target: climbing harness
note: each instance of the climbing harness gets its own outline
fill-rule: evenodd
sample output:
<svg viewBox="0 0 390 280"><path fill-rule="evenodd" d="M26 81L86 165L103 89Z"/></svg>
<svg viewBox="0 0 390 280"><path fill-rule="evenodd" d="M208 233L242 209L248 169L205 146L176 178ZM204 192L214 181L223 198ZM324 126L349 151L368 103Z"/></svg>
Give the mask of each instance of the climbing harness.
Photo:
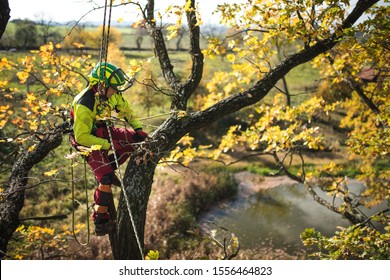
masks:
<svg viewBox="0 0 390 280"><path fill-rule="evenodd" d="M72 157L71 164L71 172L72 192L72 232L76 242L80 245L82 246L86 246L89 244L90 240L90 236L89 215L88 194L87 186L87 182L86 171L87 173L86 166L86 162L84 158L84 185L86 200L86 209L87 223L86 221L87 227L87 240L85 243L81 243L78 239L76 235L75 226L75 209L74 204L76 200L75 199L75 193L74 172L74 160ZM70 148L70 153L72 153L72 148Z"/></svg>

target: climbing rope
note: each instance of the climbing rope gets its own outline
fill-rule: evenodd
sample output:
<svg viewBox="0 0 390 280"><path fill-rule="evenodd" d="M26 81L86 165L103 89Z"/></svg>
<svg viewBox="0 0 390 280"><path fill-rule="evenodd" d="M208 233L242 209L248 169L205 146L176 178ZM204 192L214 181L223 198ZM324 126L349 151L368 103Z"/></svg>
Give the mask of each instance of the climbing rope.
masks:
<svg viewBox="0 0 390 280"><path fill-rule="evenodd" d="M87 223L86 221L87 227L87 239L86 243L81 243L78 239L76 234L75 225L75 209L74 205L75 201L75 194L74 173L74 160L72 157L71 164L71 172L72 192L72 232L75 240L78 244L82 246L86 246L89 244L90 240L90 236L89 215L88 194L87 186L87 182L86 171L87 173L86 166L86 162L84 158L84 185L86 200L86 209ZM72 148L70 148L70 153L72 153Z"/></svg>
<svg viewBox="0 0 390 280"><path fill-rule="evenodd" d="M106 64L107 62L108 50L110 35L111 22L112 8L112 0L105 0L104 16L103 19L102 34L100 52L100 56L99 61L101 66L103 59ZM110 1L109 7L109 11L108 20L107 17L107 6L108 6L107 2ZM101 75L99 73L99 83L100 81L100 77ZM106 35L106 30L107 29L107 33ZM107 28L106 28L106 24L107 24Z"/></svg>
<svg viewBox="0 0 390 280"><path fill-rule="evenodd" d="M151 116L140 118L137 119L141 121L157 118L164 116L170 115L178 111L169 111L171 112L163 113ZM114 116L112 116L108 118L106 117L101 119L104 121L111 121L122 122L127 124L127 121Z"/></svg>
<svg viewBox="0 0 390 280"><path fill-rule="evenodd" d="M122 175L120 169L119 163L114 146L111 132L109 122L105 121L107 128L109 136L111 146L115 161L118 171L120 183L121 185L121 189L124 195L127 208L138 247L141 258L144 259L144 256L138 233L136 229L134 220L133 215L131 209L130 202L126 194L126 191L123 182ZM107 64L108 49L110 34L111 21L112 7L112 0L110 0L109 8L109 12L107 26L107 35L106 32L107 10L107 0L105 2L104 16L103 23L102 37L100 53L100 66L103 61ZM99 79L98 84L100 84L101 74L99 74ZM102 68L99 70L102 71Z"/></svg>

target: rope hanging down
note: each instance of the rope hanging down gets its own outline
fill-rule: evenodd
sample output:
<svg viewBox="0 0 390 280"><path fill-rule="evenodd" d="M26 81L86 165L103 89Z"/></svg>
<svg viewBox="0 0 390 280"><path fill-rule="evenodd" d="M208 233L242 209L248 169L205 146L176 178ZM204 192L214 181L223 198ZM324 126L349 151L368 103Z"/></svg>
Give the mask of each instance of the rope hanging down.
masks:
<svg viewBox="0 0 390 280"><path fill-rule="evenodd" d="M75 240L78 244L82 246L86 246L89 244L90 240L89 217L88 193L86 172L86 162L84 158L84 187L86 199L86 206L87 226L87 240L85 243L81 243L78 239L76 235L75 224L75 205L74 207L75 199L75 194L74 173L74 160L72 157L71 164L71 172L72 192L72 232ZM72 153L72 148L70 148L70 153Z"/></svg>
<svg viewBox="0 0 390 280"><path fill-rule="evenodd" d="M141 258L144 260L144 256L138 233L136 229L134 220L133 215L131 209L130 202L126 194L126 190L123 181L118 160L114 146L111 132L110 127L108 122L105 122L106 124L110 140L111 148L113 153L119 176L118 175L120 181L122 193L124 194L125 200L131 223L136 240ZM104 62L107 63L108 47L110 35L111 18L112 8L112 0L105 0L104 17L102 34L102 38L100 54L100 66L104 58ZM107 27L107 35L106 32L107 5L107 1L110 1L109 8L109 13ZM99 84L100 82L100 75L99 76Z"/></svg>

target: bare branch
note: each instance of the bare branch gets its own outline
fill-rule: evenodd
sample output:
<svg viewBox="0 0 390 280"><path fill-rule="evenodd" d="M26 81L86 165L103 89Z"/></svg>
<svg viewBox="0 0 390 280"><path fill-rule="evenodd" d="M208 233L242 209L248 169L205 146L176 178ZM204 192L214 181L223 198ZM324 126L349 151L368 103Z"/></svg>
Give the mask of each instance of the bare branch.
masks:
<svg viewBox="0 0 390 280"><path fill-rule="evenodd" d="M153 78L149 78L151 79L144 79L143 82L136 80L135 80L137 83L150 88L156 91L157 92L159 92L164 95L172 97L173 95L174 97L174 93L169 93L167 92L172 90L170 89L163 89L158 86L155 82ZM146 81L150 81L152 83L146 83Z"/></svg>
<svg viewBox="0 0 390 280"><path fill-rule="evenodd" d="M69 213L67 214L63 214L50 216L38 217L39 216L35 217L20 218L19 221L37 220L43 221L44 220L62 220L68 218Z"/></svg>

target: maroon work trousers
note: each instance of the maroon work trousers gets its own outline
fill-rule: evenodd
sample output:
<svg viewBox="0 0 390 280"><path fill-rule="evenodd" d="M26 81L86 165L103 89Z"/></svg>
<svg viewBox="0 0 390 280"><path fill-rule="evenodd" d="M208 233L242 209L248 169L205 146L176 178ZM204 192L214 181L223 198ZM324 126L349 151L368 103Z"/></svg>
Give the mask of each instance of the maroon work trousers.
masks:
<svg viewBox="0 0 390 280"><path fill-rule="evenodd" d="M98 182L101 182L101 180L104 176L108 175L118 168L116 165L114 154L112 152L112 148L109 150L96 150L91 152L88 157L88 162ZM110 127L111 135L113 141L117 141L121 147L116 152L117 157L119 165L123 164L134 150L132 136L136 133L132 130L121 128ZM99 127L94 134L98 137L106 139L111 143L107 127Z"/></svg>

